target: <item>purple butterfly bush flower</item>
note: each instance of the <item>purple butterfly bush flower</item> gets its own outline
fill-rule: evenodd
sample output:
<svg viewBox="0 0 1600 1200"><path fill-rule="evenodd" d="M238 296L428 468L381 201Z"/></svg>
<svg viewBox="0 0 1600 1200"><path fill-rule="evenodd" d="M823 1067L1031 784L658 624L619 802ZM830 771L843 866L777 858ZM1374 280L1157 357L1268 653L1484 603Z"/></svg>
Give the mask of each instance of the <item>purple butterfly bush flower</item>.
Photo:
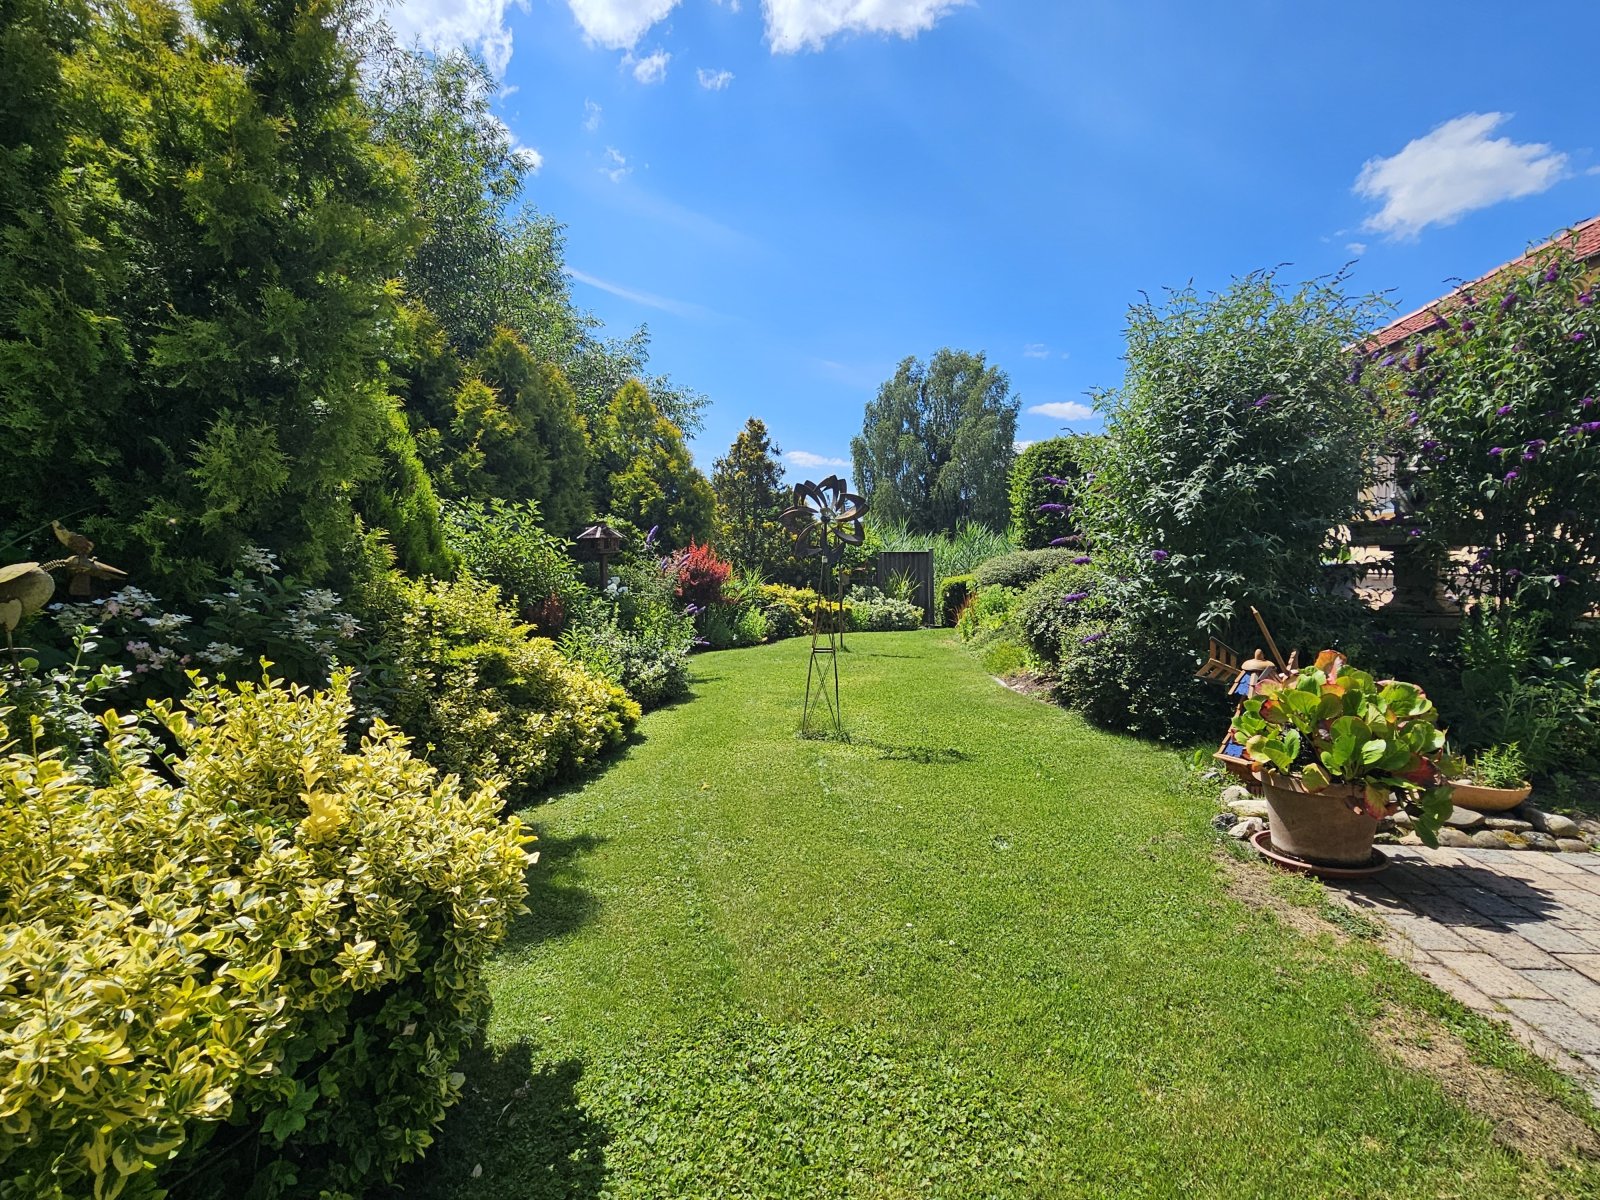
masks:
<svg viewBox="0 0 1600 1200"><path fill-rule="evenodd" d="M1089 593L1081 591L1067 594L1061 598L1063 603L1076 603L1088 598Z"/></svg>
<svg viewBox="0 0 1600 1200"><path fill-rule="evenodd" d="M1159 563L1164 562L1170 557L1169 552L1164 549L1156 549L1152 551L1152 561Z"/></svg>
<svg viewBox="0 0 1600 1200"><path fill-rule="evenodd" d="M1420 416L1418 412L1412 411L1405 420L1405 424L1407 428L1415 427L1420 420Z"/></svg>
<svg viewBox="0 0 1600 1200"><path fill-rule="evenodd" d="M1074 558L1072 561L1074 565L1088 565L1091 561L1091 557L1087 555L1081 555Z"/></svg>
<svg viewBox="0 0 1600 1200"><path fill-rule="evenodd" d="M1107 635L1103 632L1096 632L1080 638L1080 644L1087 645L1093 644L1103 639Z"/></svg>
<svg viewBox="0 0 1600 1200"><path fill-rule="evenodd" d="M1504 482L1509 483L1516 481L1519 476L1519 472L1516 470L1511 470L1504 475Z"/></svg>
<svg viewBox="0 0 1600 1200"><path fill-rule="evenodd" d="M1067 511L1067 506L1062 503L1051 502L1038 505L1036 511L1040 513L1063 513Z"/></svg>
<svg viewBox="0 0 1600 1200"><path fill-rule="evenodd" d="M1421 450L1425 451L1430 451L1438 447L1439 443L1434 439L1426 439L1421 444Z"/></svg>
<svg viewBox="0 0 1600 1200"><path fill-rule="evenodd" d="M1560 273L1558 264L1552 264L1545 272L1543 278L1546 283L1555 283L1559 277Z"/></svg>
<svg viewBox="0 0 1600 1200"><path fill-rule="evenodd" d="M1507 415L1513 411L1513 406L1508 404L1499 406L1496 411L1496 415L1503 416Z"/></svg>
<svg viewBox="0 0 1600 1200"><path fill-rule="evenodd" d="M1513 291L1507 293L1502 299L1499 304L1499 308L1501 312L1506 312L1512 309L1518 301L1518 294Z"/></svg>
<svg viewBox="0 0 1600 1200"><path fill-rule="evenodd" d="M1506 447L1494 446L1488 452L1491 457L1498 457L1503 456L1506 452Z"/></svg>
<svg viewBox="0 0 1600 1200"><path fill-rule="evenodd" d="M1075 542L1079 540L1076 535L1068 535L1052 539L1047 545L1054 547L1064 546Z"/></svg>
<svg viewBox="0 0 1600 1200"><path fill-rule="evenodd" d="M1578 295L1577 299L1579 304L1586 307L1590 306L1594 303L1594 298L1592 290L1585 290Z"/></svg>
<svg viewBox="0 0 1600 1200"><path fill-rule="evenodd" d="M1476 307L1478 303L1474 295L1470 293L1463 294L1462 305L1468 308Z"/></svg>
<svg viewBox="0 0 1600 1200"><path fill-rule="evenodd" d="M1070 481L1053 475L1046 474L1039 477L1042 482L1055 486L1061 487L1070 486Z"/></svg>
<svg viewBox="0 0 1600 1200"><path fill-rule="evenodd" d="M1573 342L1581 342L1585 340L1587 335L1581 331L1576 331L1571 334L1569 340Z"/></svg>
<svg viewBox="0 0 1600 1200"><path fill-rule="evenodd" d="M1383 359L1381 365L1386 367L1393 366L1396 361L1396 355L1390 354Z"/></svg>
<svg viewBox="0 0 1600 1200"><path fill-rule="evenodd" d="M1558 573L1555 577L1554 582L1557 586L1561 586L1571 581L1567 575Z"/></svg>
<svg viewBox="0 0 1600 1200"><path fill-rule="evenodd" d="M1580 400L1579 405L1582 408L1587 408L1593 406L1596 402L1593 397L1586 397Z"/></svg>
<svg viewBox="0 0 1600 1200"><path fill-rule="evenodd" d="M1512 568L1506 571L1506 574L1509 579L1516 580L1521 578L1523 574L1518 568Z"/></svg>
<svg viewBox="0 0 1600 1200"><path fill-rule="evenodd" d="M1475 322L1468 318L1463 318L1461 322L1461 331L1469 333L1475 330Z"/></svg>
<svg viewBox="0 0 1600 1200"><path fill-rule="evenodd" d="M1420 537L1422 533L1421 529L1417 527L1412 528L1407 530L1407 536L1413 538Z"/></svg>

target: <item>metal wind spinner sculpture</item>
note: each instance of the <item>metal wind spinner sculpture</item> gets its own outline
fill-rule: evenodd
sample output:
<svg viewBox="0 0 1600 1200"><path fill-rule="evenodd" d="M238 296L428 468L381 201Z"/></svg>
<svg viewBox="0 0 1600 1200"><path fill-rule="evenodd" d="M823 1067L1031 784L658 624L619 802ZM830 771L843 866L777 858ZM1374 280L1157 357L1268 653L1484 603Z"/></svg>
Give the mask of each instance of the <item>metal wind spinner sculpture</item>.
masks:
<svg viewBox="0 0 1600 1200"><path fill-rule="evenodd" d="M831 475L819 483L808 481L795 486L793 505L780 516L785 527L794 537L798 557L819 559L819 602L814 614L802 730L810 733L813 694L827 711L834 733L843 733L839 695L838 652L842 645L842 574L835 569L847 546L861 545L864 540L863 518L868 508L864 498L847 492L845 480Z"/></svg>

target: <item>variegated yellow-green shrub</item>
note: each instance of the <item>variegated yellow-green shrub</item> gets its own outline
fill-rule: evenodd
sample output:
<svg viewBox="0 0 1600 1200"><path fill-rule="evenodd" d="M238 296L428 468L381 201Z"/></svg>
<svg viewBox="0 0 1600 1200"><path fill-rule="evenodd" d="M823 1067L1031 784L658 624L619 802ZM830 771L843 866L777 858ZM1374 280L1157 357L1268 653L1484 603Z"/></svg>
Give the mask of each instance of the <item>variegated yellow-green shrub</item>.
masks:
<svg viewBox="0 0 1600 1200"><path fill-rule="evenodd" d="M345 752L349 681L341 674L324 693L268 682L231 689L199 681L183 706L155 708L177 749L163 764L140 756L129 717L103 716L110 782L96 788L55 755L28 752L26 730L0 757L0 1194L42 1198L349 1197L421 1152L462 1085L455 1062L487 1014L483 963L524 901L529 838L489 785L470 792L412 755L396 731L377 725L355 753Z"/></svg>
<svg viewBox="0 0 1600 1200"><path fill-rule="evenodd" d="M416 737L419 750L435 764L470 781L496 777L503 782L513 801L590 766L606 751L623 743L641 717L640 706L622 689L566 658L551 640L536 636L501 603L498 588L465 574L453 582L413 581L389 572L364 585L362 608L373 629L375 670L367 673L367 695Z"/></svg>

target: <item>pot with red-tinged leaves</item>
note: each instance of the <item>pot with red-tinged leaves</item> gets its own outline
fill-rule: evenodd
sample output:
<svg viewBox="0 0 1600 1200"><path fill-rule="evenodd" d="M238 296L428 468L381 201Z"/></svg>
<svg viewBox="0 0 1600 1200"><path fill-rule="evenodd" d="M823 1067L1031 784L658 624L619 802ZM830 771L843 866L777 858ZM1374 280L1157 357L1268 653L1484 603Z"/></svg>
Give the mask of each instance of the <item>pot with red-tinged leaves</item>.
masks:
<svg viewBox="0 0 1600 1200"><path fill-rule="evenodd" d="M1261 773L1262 793L1268 807L1270 838L1274 849L1311 863L1348 867L1366 866L1371 860L1378 821L1363 809L1364 788L1360 785L1333 784L1315 793L1307 792L1299 778L1264 769Z"/></svg>

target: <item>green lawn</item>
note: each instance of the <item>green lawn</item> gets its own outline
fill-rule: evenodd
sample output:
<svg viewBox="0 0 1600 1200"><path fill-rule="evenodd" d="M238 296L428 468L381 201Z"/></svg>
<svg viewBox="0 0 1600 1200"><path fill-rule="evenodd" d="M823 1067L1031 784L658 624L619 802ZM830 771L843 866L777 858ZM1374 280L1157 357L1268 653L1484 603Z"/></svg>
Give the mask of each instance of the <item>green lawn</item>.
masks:
<svg viewBox="0 0 1600 1200"><path fill-rule="evenodd" d="M1488 1125L1447 1099L1432 1079L1391 1066L1366 1033L1386 1004L1426 1009L1541 1088L1566 1095L1554 1078L1368 944L1310 940L1224 892L1207 799L1186 790L1177 755L1091 730L1071 714L1000 688L944 632L853 636L841 669L849 744L796 737L807 642L701 656L694 700L650 716L626 756L589 782L529 811L543 842L526 917L495 965L489 1053L466 1064L468 1092L424 1166L404 1180L406 1197L513 1200L553 1197L1533 1196L1598 1194L1596 1167L1545 1167L1492 1144Z"/></svg>

